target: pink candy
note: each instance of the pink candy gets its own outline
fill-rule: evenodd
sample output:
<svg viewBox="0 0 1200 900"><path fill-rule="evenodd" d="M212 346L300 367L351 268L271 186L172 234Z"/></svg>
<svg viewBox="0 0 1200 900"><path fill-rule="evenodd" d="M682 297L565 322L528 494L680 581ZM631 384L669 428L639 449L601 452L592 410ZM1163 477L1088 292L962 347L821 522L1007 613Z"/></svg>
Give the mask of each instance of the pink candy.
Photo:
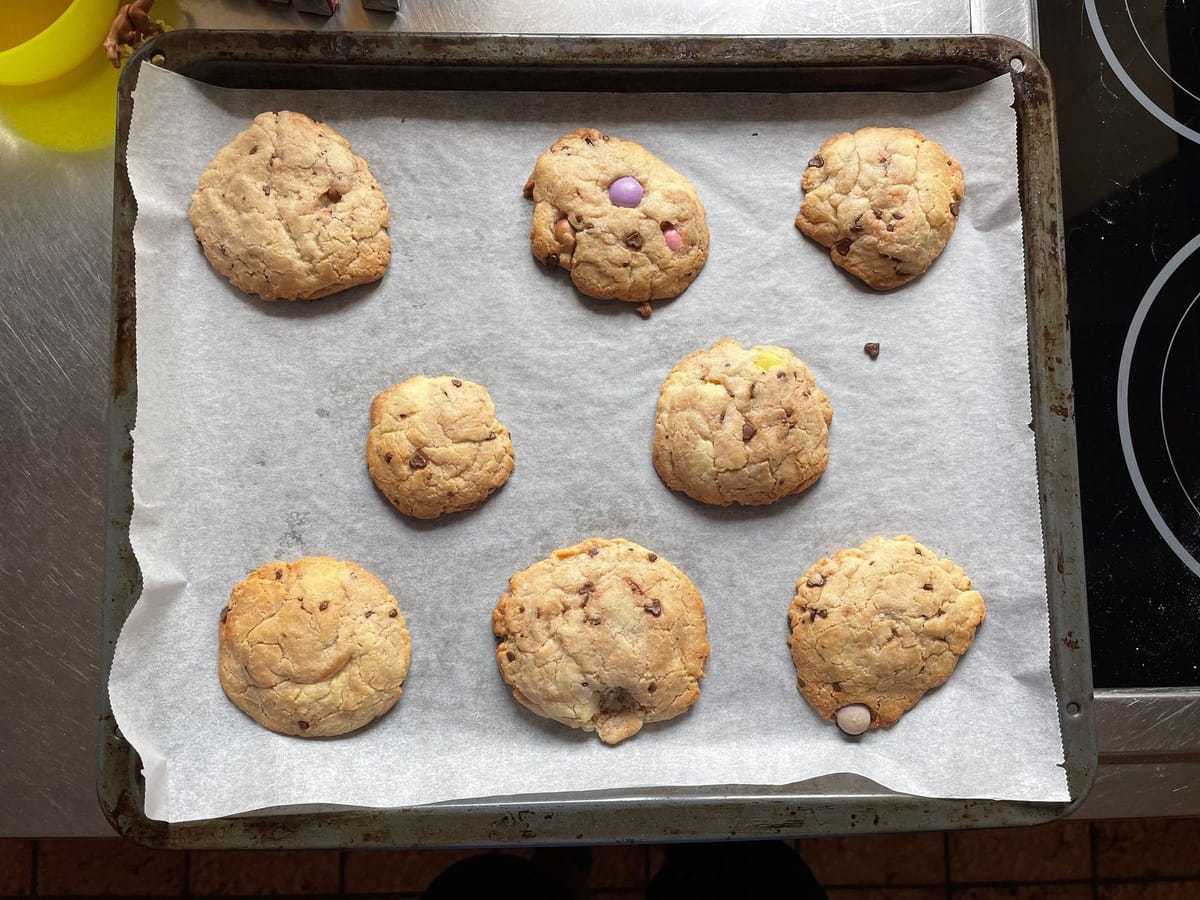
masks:
<svg viewBox="0 0 1200 900"><path fill-rule="evenodd" d="M667 245L672 252L679 252L683 247L683 238L675 228L666 228L663 232L664 239Z"/></svg>

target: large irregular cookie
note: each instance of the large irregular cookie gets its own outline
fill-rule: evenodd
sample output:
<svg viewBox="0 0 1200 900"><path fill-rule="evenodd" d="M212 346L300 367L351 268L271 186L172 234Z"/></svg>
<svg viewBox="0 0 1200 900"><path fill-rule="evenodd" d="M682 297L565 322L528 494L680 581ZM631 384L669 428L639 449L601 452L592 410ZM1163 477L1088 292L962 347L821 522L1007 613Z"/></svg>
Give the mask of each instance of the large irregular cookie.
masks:
<svg viewBox="0 0 1200 900"><path fill-rule="evenodd" d="M832 136L809 162L801 181L805 194L795 225L804 233L830 249L833 263L878 290L890 290L925 272L945 247L954 230L964 193L963 170L940 144L911 129L871 127Z"/></svg>
<svg viewBox="0 0 1200 900"><path fill-rule="evenodd" d="M494 404L485 386L456 378L415 376L377 394L371 406L371 422L366 451L367 468L375 484L401 512L417 518L428 519L447 513L472 509L507 481L513 468L513 449L508 430L497 421Z"/></svg>
<svg viewBox="0 0 1200 900"><path fill-rule="evenodd" d="M234 704L263 726L284 734L311 737L337 736L359 728L387 712L399 699L410 662L410 637L395 599L377 577L357 565L328 557L306 557L291 563L275 561L261 566L233 588L228 605L220 616L218 673L222 687Z"/></svg>
<svg viewBox="0 0 1200 900"><path fill-rule="evenodd" d="M642 302L679 296L696 278L707 259L709 236L703 205L690 181L638 144L585 128L563 136L539 157L524 191L535 203L531 236L532 254L541 262L568 270L577 289L594 298Z"/></svg>
<svg viewBox="0 0 1200 900"><path fill-rule="evenodd" d="M871 538L858 549L844 549L812 566L797 583L797 593L789 609L790 645L800 692L819 714L852 734L891 726L929 690L947 681L960 657L968 650L985 615L985 604L961 566L942 558L907 535L893 539Z"/></svg>
<svg viewBox="0 0 1200 900"><path fill-rule="evenodd" d="M214 268L239 288L267 300L315 299L381 278L390 260L389 213L383 194L363 159L353 154L349 143L331 128L298 112L264 113L219 152L202 175L191 202L190 218L205 255Z"/></svg>
<svg viewBox="0 0 1200 900"><path fill-rule="evenodd" d="M557 552L512 577L493 614L493 629L500 642L497 658L502 676L519 702L538 714L584 731L596 731L603 742L614 744L637 733L644 724L677 717L696 702L709 651L704 605L698 590L680 570L652 552L627 540L589 539Z"/></svg>
<svg viewBox="0 0 1200 900"><path fill-rule="evenodd" d="M731 338L724 338L708 349L692 353L677 364L662 385L657 408L653 454L654 467L669 487L704 503L762 505L805 490L819 479L828 462L828 431L833 415L830 403L805 364L784 347L755 345L746 350Z"/></svg>

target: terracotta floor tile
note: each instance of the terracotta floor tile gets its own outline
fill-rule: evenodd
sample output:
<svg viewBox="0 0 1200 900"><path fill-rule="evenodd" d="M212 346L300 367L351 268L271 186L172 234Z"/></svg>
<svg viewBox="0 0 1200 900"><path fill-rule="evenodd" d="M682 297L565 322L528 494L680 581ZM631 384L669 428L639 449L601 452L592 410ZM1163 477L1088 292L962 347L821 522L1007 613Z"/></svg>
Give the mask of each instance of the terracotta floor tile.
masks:
<svg viewBox="0 0 1200 900"><path fill-rule="evenodd" d="M339 879L339 852L335 850L252 850L248 851L195 851L191 852L189 890L194 895L224 895L228 896L275 895L337 894Z"/></svg>
<svg viewBox="0 0 1200 900"><path fill-rule="evenodd" d="M590 887L598 890L631 888L644 889L646 885L647 848L643 846L595 846L592 851L592 867L589 880Z"/></svg>
<svg viewBox="0 0 1200 900"><path fill-rule="evenodd" d="M1088 822L1064 821L1034 827L953 832L949 835L950 876L952 883L1072 880L1091 878L1091 839Z"/></svg>
<svg viewBox="0 0 1200 900"><path fill-rule="evenodd" d="M39 895L89 895L166 896L183 894L184 887L185 854L180 851L151 850L119 838L105 839L43 839L38 841L36 887Z"/></svg>
<svg viewBox="0 0 1200 900"><path fill-rule="evenodd" d="M355 850L345 854L344 885L345 893L369 893L422 892L444 870L457 861L478 855L486 851L472 850Z"/></svg>
<svg viewBox="0 0 1200 900"><path fill-rule="evenodd" d="M828 900L945 900L945 889L941 887L908 887L877 886L864 888L830 888L826 890Z"/></svg>
<svg viewBox="0 0 1200 900"><path fill-rule="evenodd" d="M1092 887L1090 882L1076 883L1063 883L1062 882L1005 886L992 886L952 887L950 895L951 900L1092 900Z"/></svg>
<svg viewBox="0 0 1200 900"><path fill-rule="evenodd" d="M17 839L0 839L0 894L5 896L26 895L30 893L33 844L31 840Z"/></svg>
<svg viewBox="0 0 1200 900"><path fill-rule="evenodd" d="M1187 881L1169 881L1104 884L1099 885L1099 900L1195 900L1200 897L1200 880L1189 880Z"/></svg>
<svg viewBox="0 0 1200 900"><path fill-rule="evenodd" d="M1147 876L1200 876L1200 818L1163 818L1158 819L1100 820L1095 821L1097 871L1100 878L1133 878Z"/></svg>
<svg viewBox="0 0 1200 900"><path fill-rule="evenodd" d="M799 853L823 886L905 884L941 885L944 881L944 841L941 833L914 833L910 834L873 835L848 837L803 839L797 842Z"/></svg>

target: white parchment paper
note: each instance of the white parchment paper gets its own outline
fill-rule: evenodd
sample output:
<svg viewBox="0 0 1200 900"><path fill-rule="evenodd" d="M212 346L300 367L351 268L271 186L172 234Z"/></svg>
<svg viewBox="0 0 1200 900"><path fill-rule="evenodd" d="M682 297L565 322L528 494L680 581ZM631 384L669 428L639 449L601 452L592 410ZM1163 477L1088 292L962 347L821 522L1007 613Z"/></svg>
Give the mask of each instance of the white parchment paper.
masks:
<svg viewBox="0 0 1200 900"><path fill-rule="evenodd" d="M953 94L645 95L261 92L215 89L145 65L136 92L127 163L136 198L137 382L132 540L146 586L119 640L109 688L117 723L145 762L147 815L176 822L288 804L395 806L502 795L725 784L784 785L831 772L856 772L898 791L927 796L1062 801L1068 797L1049 656L1049 635L1030 405L1012 90L1007 78ZM489 616L511 573L591 535L628 537L664 556L692 577L706 601L712 654L698 705L616 747L528 713L511 698L496 669ZM233 289L207 265L186 218L190 196L205 165L259 111L292 108L329 122L367 159L391 206L394 258L382 282L314 303L265 303ZM217 619L233 584L264 561L315 553L355 560L380 576L398 598L413 636L412 668L399 706L368 729L342 739L310 741L276 735L256 725L224 698L216 676ZM796 693L785 619L797 576L820 557L878 534L909 533L963 565L986 599L989 617L953 677L890 729L849 741L813 713ZM524 183L538 154L564 132L586 124L641 142L695 182L708 211L712 255L694 286L643 322L627 304L590 301L530 256ZM680 357L721 337L789 346L809 364L834 406L828 473L807 493L761 509L710 509L664 488L651 466L650 448L659 384ZM964 166L968 192L954 239L926 276L886 296L861 288L793 227L802 168L828 135L868 124L908 124L938 139ZM363 457L370 401L378 391L415 373L452 374L487 385L514 440L517 467L508 485L475 511L421 524L396 514L369 481ZM863 354L865 341L882 344L877 362Z"/></svg>

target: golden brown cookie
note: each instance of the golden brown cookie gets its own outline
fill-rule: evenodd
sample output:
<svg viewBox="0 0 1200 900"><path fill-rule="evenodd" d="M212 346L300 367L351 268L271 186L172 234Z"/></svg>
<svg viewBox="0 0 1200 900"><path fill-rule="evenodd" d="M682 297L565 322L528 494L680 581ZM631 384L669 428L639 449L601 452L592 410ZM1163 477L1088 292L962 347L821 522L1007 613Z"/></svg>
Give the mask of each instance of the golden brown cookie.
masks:
<svg viewBox="0 0 1200 900"><path fill-rule="evenodd" d="M670 487L704 503L762 505L805 490L819 479L828 462L828 429L833 416L830 402L805 364L784 347L758 345L745 349L731 338L724 338L708 349L691 353L674 367L661 387L655 426L652 462L661 478Z"/></svg>
<svg viewBox="0 0 1200 900"><path fill-rule="evenodd" d="M942 558L907 535L889 539L874 537L858 548L842 550L812 566L797 582L797 593L789 609L790 645L799 691L821 716L837 723L849 733L891 726L929 690L948 680L959 658L968 650L985 615L984 601L960 566Z"/></svg>
<svg viewBox="0 0 1200 900"><path fill-rule="evenodd" d="M641 303L680 295L698 275L707 258L709 235L703 206L691 182L641 146L585 127L562 137L540 156L524 190L535 203L531 237L532 254L545 265L567 269L576 287L587 296Z"/></svg>
<svg viewBox="0 0 1200 900"><path fill-rule="evenodd" d="M382 278L390 258L389 213L383 194L363 159L353 154L349 143L332 128L295 112L264 113L219 152L202 175L191 202L190 219L208 261L236 287L267 300L315 299Z"/></svg>
<svg viewBox="0 0 1200 900"><path fill-rule="evenodd" d="M260 724L279 733L308 737L336 736L358 729L387 712L399 699L410 662L410 637L395 599L377 577L357 565L329 557L305 557L291 563L276 561L261 566L236 585L220 618L218 672L222 688L235 705Z"/></svg>
<svg viewBox="0 0 1200 900"><path fill-rule="evenodd" d="M832 136L809 162L801 180L805 195L795 224L804 234L830 249L833 263L878 290L890 290L925 272L945 247L954 230L964 195L963 170L940 144L911 129L871 127Z"/></svg>
<svg viewBox="0 0 1200 900"><path fill-rule="evenodd" d="M592 538L555 553L512 577L493 614L493 630L500 642L497 652L498 667L517 700L537 714L585 731L596 731L603 742L614 744L637 733L644 723L662 721L680 715L696 702L709 651L703 602L697 589L680 570L652 552L630 541Z"/></svg>
<svg viewBox="0 0 1200 900"><path fill-rule="evenodd" d="M423 519L474 508L507 481L514 465L513 449L508 430L497 421L494 405L485 386L446 376L434 378L416 376L382 391L373 401L366 453L368 470L377 487L404 514Z"/></svg>

